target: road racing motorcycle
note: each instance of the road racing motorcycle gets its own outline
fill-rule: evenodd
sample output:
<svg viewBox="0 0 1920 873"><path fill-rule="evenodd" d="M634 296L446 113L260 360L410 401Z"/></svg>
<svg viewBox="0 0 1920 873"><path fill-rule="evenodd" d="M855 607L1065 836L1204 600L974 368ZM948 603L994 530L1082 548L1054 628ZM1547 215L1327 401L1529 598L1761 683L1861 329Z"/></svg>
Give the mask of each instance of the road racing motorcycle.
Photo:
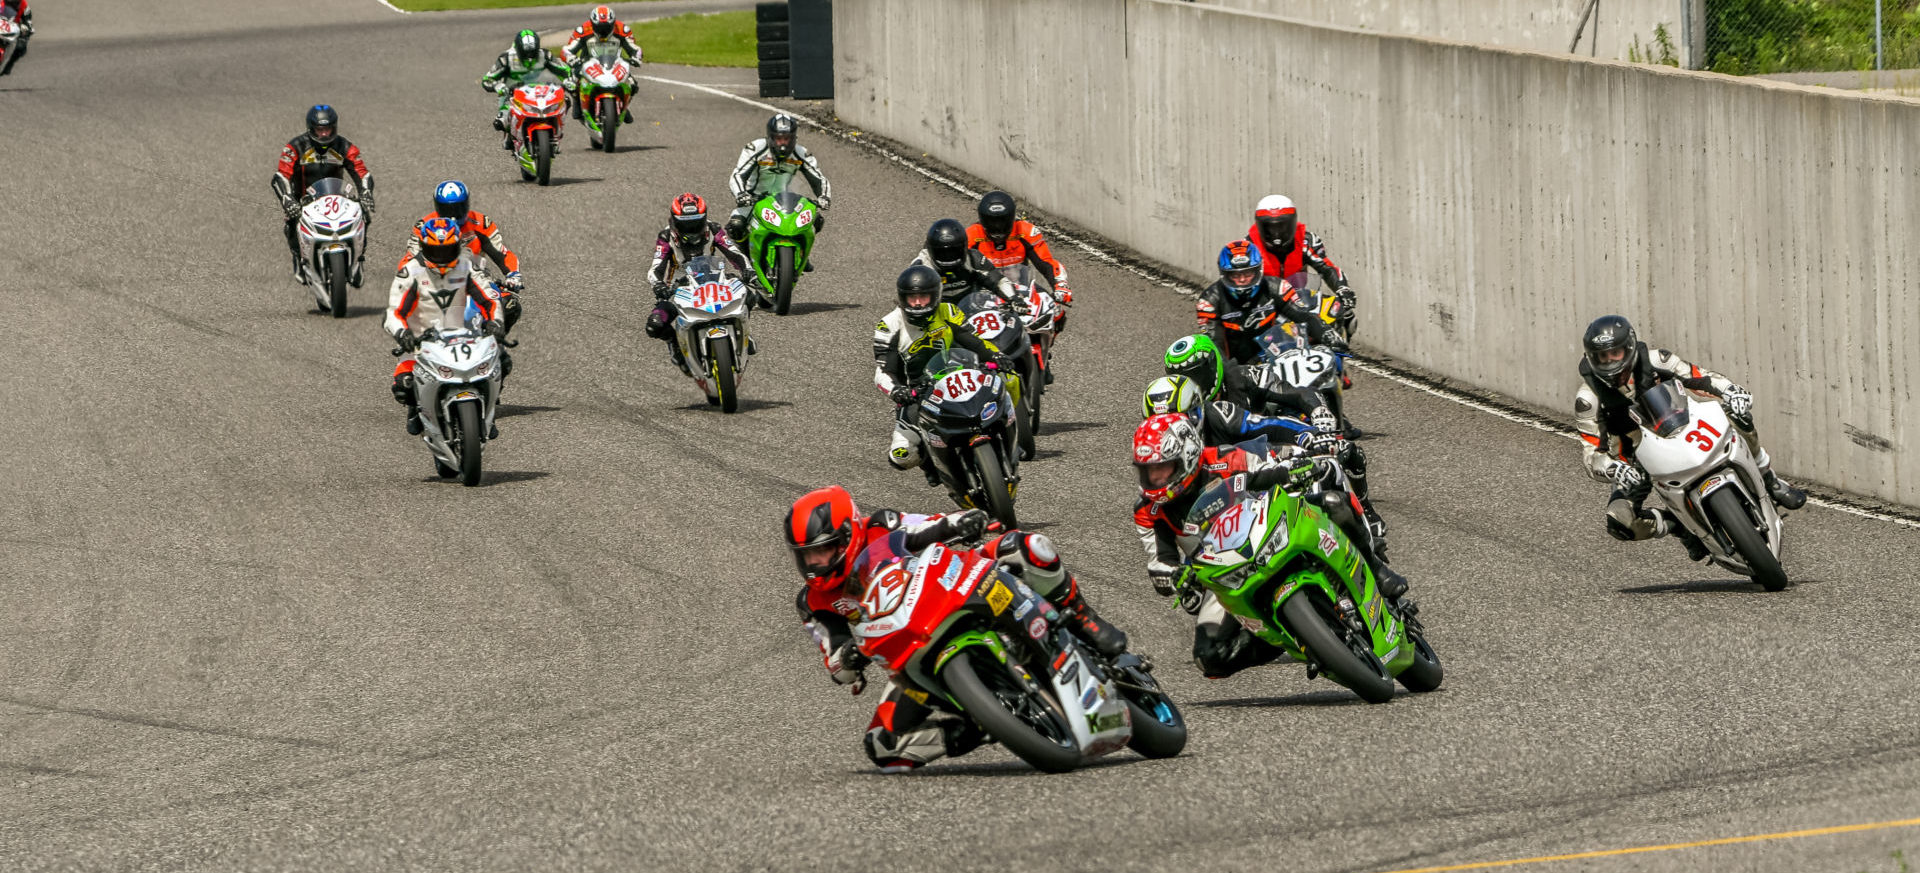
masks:
<svg viewBox="0 0 1920 873"><path fill-rule="evenodd" d="M14 65L26 52L29 39L26 27L14 19L10 11L6 13L0 13L0 77L10 73Z"/></svg>
<svg viewBox="0 0 1920 873"><path fill-rule="evenodd" d="M669 302L674 314L675 341L682 357L683 369L702 390L709 405L718 405L726 414L738 411L738 388L748 356L755 351L748 329L748 317L753 308L752 296L742 280L728 269L726 261L716 255L691 258L676 276Z"/></svg>
<svg viewBox="0 0 1920 873"><path fill-rule="evenodd" d="M297 231L301 246L301 270L320 310L338 319L346 316L346 287L361 287L367 220L352 185L340 178L331 177L317 181L306 189L297 224Z"/></svg>
<svg viewBox="0 0 1920 873"><path fill-rule="evenodd" d="M1642 393L1628 413L1641 430L1634 456L1650 478L1652 489L1669 511L1708 547L1711 562L1751 578L1768 591L1778 591L1790 584L1779 559L1783 520L1767 491L1761 470L1751 449L1737 436L1719 402L1703 400L1674 380L1665 381Z"/></svg>
<svg viewBox="0 0 1920 873"><path fill-rule="evenodd" d="M477 486L481 480L484 446L493 431L500 389L500 341L482 332L478 316L470 312L463 329L444 331L431 328L421 335L413 372L418 413L423 426L422 436L432 455L436 472L444 480L459 477L463 486ZM394 356L404 354L395 348Z"/></svg>
<svg viewBox="0 0 1920 873"><path fill-rule="evenodd" d="M1020 388L1019 375L986 370L976 355L963 347L938 350L925 366L926 381L915 390L920 402L901 406L899 424L920 433L928 460L958 506L983 509L1008 528L1018 527L1014 504L1019 479L1016 443L1019 430L1016 409Z"/></svg>
<svg viewBox="0 0 1920 873"><path fill-rule="evenodd" d="M853 631L861 652L889 673L892 681L936 709L962 715L1036 769L1062 773L1126 745L1149 758L1173 757L1183 749L1187 733L1179 709L1150 676L1151 665L1132 652L1108 661L1072 634L1056 609L985 555L936 543L916 555L880 568L866 588Z"/></svg>
<svg viewBox="0 0 1920 873"><path fill-rule="evenodd" d="M1017 409L1019 429L1017 444L1022 462L1035 458L1035 439L1038 429L1040 372L1037 363L1035 344L1030 341L1023 318L1014 305L992 290L976 290L963 297L958 304L972 332L1013 361L1023 387L1022 400Z"/></svg>
<svg viewBox="0 0 1920 873"><path fill-rule="evenodd" d="M1414 693L1438 689L1444 674L1414 609L1395 606L1379 594L1371 568L1340 527L1318 507L1283 488L1245 492L1241 475L1213 481L1196 499L1193 514L1205 518L1197 548L1188 559L1178 582L1182 588L1198 584L1211 592L1245 629L1307 665L1309 678L1324 674L1370 703L1384 703L1393 696L1395 679Z"/></svg>
<svg viewBox="0 0 1920 873"><path fill-rule="evenodd" d="M580 66L581 88L585 123L592 145L610 154L614 152L617 134L630 100L626 90L632 79L631 67L621 55L617 46L606 46L595 52Z"/></svg>
<svg viewBox="0 0 1920 873"><path fill-rule="evenodd" d="M1031 354L1040 378L1032 380L1031 385L1035 397L1032 407L1036 434L1040 420L1040 400L1052 378L1052 348L1064 318L1066 305L1057 295L1035 283L1031 264L1023 262L999 269L1016 287L1018 296L1026 302L1026 309L1021 315L1031 347Z"/></svg>
<svg viewBox="0 0 1920 873"><path fill-rule="evenodd" d="M1291 322L1279 320L1256 338L1262 361L1247 367L1247 375L1259 387L1297 398L1297 408L1263 409L1263 413L1294 416L1323 405L1337 417L1343 437L1354 439L1360 434L1344 412L1344 383L1341 370L1344 356L1325 346L1311 343L1304 329Z"/></svg>
<svg viewBox="0 0 1920 873"><path fill-rule="evenodd" d="M761 198L752 210L747 239L749 259L754 266L760 292L772 301L775 314L789 314L793 289L799 275L805 271L816 234L814 225L819 209L814 202L792 191L784 191Z"/></svg>
<svg viewBox="0 0 1920 873"><path fill-rule="evenodd" d="M549 83L522 84L512 91L508 105L514 156L520 167L522 179L535 181L542 187L550 184L552 165L562 133L563 120L567 112L567 94L559 85Z"/></svg>

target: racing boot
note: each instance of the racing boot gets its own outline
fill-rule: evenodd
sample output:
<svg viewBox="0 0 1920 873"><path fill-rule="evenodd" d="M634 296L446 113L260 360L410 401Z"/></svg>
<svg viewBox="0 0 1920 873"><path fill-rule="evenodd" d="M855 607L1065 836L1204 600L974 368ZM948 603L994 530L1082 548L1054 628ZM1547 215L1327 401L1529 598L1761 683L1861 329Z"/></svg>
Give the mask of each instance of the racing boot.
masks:
<svg viewBox="0 0 1920 873"><path fill-rule="evenodd" d="M914 730L896 734L883 727L871 728L863 740L871 760L886 774L905 773L943 757L957 757L973 750L987 740L986 735L968 719L939 719Z"/></svg>
<svg viewBox="0 0 1920 873"><path fill-rule="evenodd" d="M394 399L405 407L407 416L406 428L408 435L420 435L424 429L416 402L417 397L414 390L413 376L409 373L392 380L391 389Z"/></svg>
<svg viewBox="0 0 1920 873"><path fill-rule="evenodd" d="M1128 643L1127 635L1109 622L1101 618L1081 594L1076 579L1069 573L1066 594L1053 602L1059 611L1073 621L1073 627L1079 636L1088 642L1103 655L1109 658L1117 657L1126 651Z"/></svg>
<svg viewBox="0 0 1920 873"><path fill-rule="evenodd" d="M572 99L568 101L572 104L571 112L573 120L578 121L584 121L584 117L583 108L579 99Z"/></svg>
<svg viewBox="0 0 1920 873"><path fill-rule="evenodd" d="M1687 550L1690 561L1698 562L1706 558L1711 553L1700 538L1682 524L1669 512L1663 508L1638 510L1640 517L1651 520L1654 537L1670 535L1681 541Z"/></svg>
<svg viewBox="0 0 1920 873"><path fill-rule="evenodd" d="M690 377L692 374L684 355L677 342L669 342L670 354L670 363L678 369L684 374Z"/></svg>
<svg viewBox="0 0 1920 873"><path fill-rule="evenodd" d="M307 277L303 269L303 264L301 256L297 253L292 254L292 267L295 280L302 286L309 284Z"/></svg>
<svg viewBox="0 0 1920 873"><path fill-rule="evenodd" d="M622 124L630 124L634 123L634 119L629 109L627 110L623 110L622 119Z"/></svg>

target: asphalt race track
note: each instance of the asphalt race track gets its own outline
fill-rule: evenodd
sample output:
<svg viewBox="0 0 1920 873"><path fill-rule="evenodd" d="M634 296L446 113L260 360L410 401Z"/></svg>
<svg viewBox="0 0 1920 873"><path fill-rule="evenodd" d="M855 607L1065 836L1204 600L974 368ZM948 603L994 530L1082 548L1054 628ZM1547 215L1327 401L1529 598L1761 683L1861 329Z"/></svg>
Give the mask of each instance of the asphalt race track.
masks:
<svg viewBox="0 0 1920 873"><path fill-rule="evenodd" d="M1913 692L1920 530L1815 508L1789 520L1787 567L1799 584L1777 595L1686 560L1678 543L1617 544L1602 532L1603 488L1584 478L1572 442L1365 375L1351 401L1374 462L1377 499L1449 676L1440 693L1373 707L1291 665L1206 682L1188 663L1190 620L1150 592L1132 527L1127 441L1160 350L1192 319L1189 300L1067 251L1078 295L1037 461L1025 467L1020 513L1057 540L1102 609L1151 655L1193 726L1186 754L1154 763L1123 753L1073 775L1041 776L995 746L900 778L874 774L858 742L877 694L854 699L827 680L791 614L796 577L773 523L802 489L841 481L869 505L937 511L945 497L884 464L889 407L871 388L870 332L928 222L971 213L972 203L854 145L803 131L836 186L832 221L792 317L759 316L742 415L719 415L640 330L652 299L639 281L670 196L686 189L725 201L724 173L766 113L707 93L648 83L617 155L588 153L583 129L570 127L550 190L523 183L489 125L493 103L473 82L519 26L567 27L579 8L400 16L370 0L96 0L41 8L34 50L1 85L0 446L0 870L1394 870L1892 820L1920 814L1920 701ZM405 229L446 177L465 179L526 261L528 314L484 488L440 483L385 387L393 361L377 320ZM367 281L344 322L321 317L291 277L268 181L278 150L314 102L332 103L373 166L380 198ZM1890 850L1920 851L1920 828L1896 829L1542 865L1554 871L1894 869ZM649 66L664 78L739 75Z"/></svg>

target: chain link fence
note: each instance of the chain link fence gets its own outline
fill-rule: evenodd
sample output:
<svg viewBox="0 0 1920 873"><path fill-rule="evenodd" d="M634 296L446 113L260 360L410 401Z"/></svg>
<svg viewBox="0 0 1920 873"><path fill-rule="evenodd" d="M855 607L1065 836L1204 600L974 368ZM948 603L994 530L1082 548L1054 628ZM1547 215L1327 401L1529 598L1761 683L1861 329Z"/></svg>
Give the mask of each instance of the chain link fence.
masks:
<svg viewBox="0 0 1920 873"><path fill-rule="evenodd" d="M1693 20L1699 24L1700 68L1736 75L1920 68L1920 0L1692 0L1704 5ZM1649 56L1645 60L1659 62L1661 58Z"/></svg>

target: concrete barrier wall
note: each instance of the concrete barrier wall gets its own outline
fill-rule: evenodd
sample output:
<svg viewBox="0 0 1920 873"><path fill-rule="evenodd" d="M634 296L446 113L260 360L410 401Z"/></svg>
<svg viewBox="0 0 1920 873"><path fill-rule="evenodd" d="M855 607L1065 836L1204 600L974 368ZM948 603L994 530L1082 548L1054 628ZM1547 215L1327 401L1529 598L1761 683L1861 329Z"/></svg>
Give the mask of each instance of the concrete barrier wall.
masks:
<svg viewBox="0 0 1920 873"><path fill-rule="evenodd" d="M1202 4L1395 35L1422 36L1546 52L1567 52L1588 0L1194 0ZM1682 21L1687 0L1600 0L1579 45L1578 54L1625 60L1636 38L1643 52L1654 46L1656 27L1665 25L1680 61L1686 62Z"/></svg>
<svg viewBox="0 0 1920 873"><path fill-rule="evenodd" d="M1359 341L1443 375L1553 410L1569 410L1580 331L1590 319L1613 311L1632 316L1646 337L1753 388L1762 434L1786 472L1854 492L1920 505L1920 408L1913 395L1920 362L1920 307L1912 242L1920 239L1920 103L1651 67L1365 33L1159 0L840 0L836 25L839 116L904 142L1169 264L1206 276L1218 247L1245 230L1253 200L1270 190L1290 194L1354 279L1364 305ZM996 33L993 41L951 38L954 33Z"/></svg>

